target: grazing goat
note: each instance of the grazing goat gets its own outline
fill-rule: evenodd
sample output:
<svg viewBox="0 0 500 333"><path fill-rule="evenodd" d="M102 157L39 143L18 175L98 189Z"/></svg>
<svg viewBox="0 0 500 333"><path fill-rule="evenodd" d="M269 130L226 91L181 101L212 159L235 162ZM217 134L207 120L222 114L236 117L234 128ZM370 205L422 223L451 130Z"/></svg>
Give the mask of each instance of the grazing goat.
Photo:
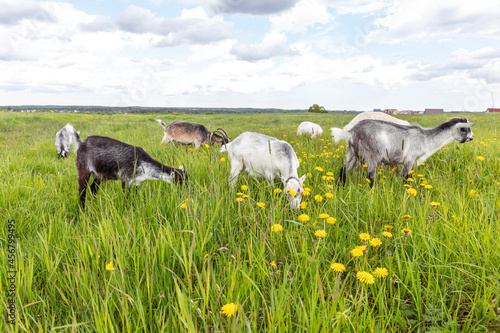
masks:
<svg viewBox="0 0 500 333"><path fill-rule="evenodd" d="M78 178L80 201L83 208L85 205L86 189L91 175L93 176L93 181L91 185L91 192L95 195L99 187L100 183L109 180L121 180L123 190L125 190L133 184L138 186L143 182L147 180L159 180L173 183L181 184L189 178L188 173L181 168L177 169L162 164L154 159L149 155L140 147L133 146L108 137L98 136L89 136L80 146L77 152L77 158L76 165L78 173Z"/></svg>
<svg viewBox="0 0 500 333"><path fill-rule="evenodd" d="M381 112L364 112L359 114L351 120L351 122L345 126L344 126L343 130L348 131L352 129L356 124L363 120L367 119L380 120L394 123L402 125L409 125L411 124L407 121L401 120Z"/></svg>
<svg viewBox="0 0 500 333"><path fill-rule="evenodd" d="M299 209L303 191L302 185L306 176L298 177L297 170L300 164L292 146L288 143L263 134L251 132L245 132L236 137L233 142L221 147L220 151L223 152L227 151L231 164L230 183L234 187L241 171L246 171L251 177L258 178L264 178L271 182L277 177L281 179L288 199L292 208Z"/></svg>
<svg viewBox="0 0 500 333"><path fill-rule="evenodd" d="M324 132L323 131L320 125L307 121L305 121L300 124L297 129L297 135L302 135L306 134L311 136L311 138L315 138L316 136L320 135Z"/></svg>
<svg viewBox="0 0 500 333"><path fill-rule="evenodd" d="M210 143L215 142L221 145L229 143L230 139L225 131L221 128L218 128L215 132L210 132L204 125L181 121L174 121L167 125L162 120L158 119L157 120L164 129L164 136L161 142L166 144L172 141L187 145L194 144L197 151L200 146L206 143Z"/></svg>
<svg viewBox="0 0 500 333"><path fill-rule="evenodd" d="M372 186L377 167L382 164L388 164L392 166L403 164L402 172L405 179L414 164L419 165L440 149L454 140L461 143L473 140L474 136L470 128L476 123L469 123L466 118L455 118L433 128L424 128L415 124L406 126L378 120L363 120L357 124L349 131L336 128L332 128L332 135L340 139L346 139L349 145L344 166L340 170L339 178L345 185L346 173L355 167L357 158L364 162L368 165L367 176Z"/></svg>
<svg viewBox="0 0 500 333"><path fill-rule="evenodd" d="M75 151L77 151L82 142L78 132L74 128L70 123L68 123L56 133L55 142L56 149L57 153L60 158L66 158L70 151L70 147L73 145Z"/></svg>

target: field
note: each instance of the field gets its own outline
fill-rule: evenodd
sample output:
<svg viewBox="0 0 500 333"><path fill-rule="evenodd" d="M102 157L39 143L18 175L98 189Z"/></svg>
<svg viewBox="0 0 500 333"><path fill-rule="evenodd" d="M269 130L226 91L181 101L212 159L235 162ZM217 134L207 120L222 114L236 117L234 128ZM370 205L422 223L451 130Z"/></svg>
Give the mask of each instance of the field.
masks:
<svg viewBox="0 0 500 333"><path fill-rule="evenodd" d="M0 112L0 279L2 315L0 332L257 332L484 332L500 330L500 144L498 118L495 114L462 114L475 123L473 142L447 145L414 170L411 181L404 183L397 170L381 167L372 189L366 181L362 167L348 174L345 188L335 182L346 151L345 143L331 144L328 128L345 126L355 114L306 114L160 115L16 114ZM299 175L307 174L305 208L298 212L289 209L280 184L240 177L236 190L227 184L230 165L226 153L220 153L215 146L203 147L197 152L184 146L161 145L162 129L154 119L199 121L211 129L223 127L232 139L245 130L261 132L290 142L301 160ZM119 182L105 182L96 197L88 197L86 211L78 209L75 152L65 160L56 158L54 133L70 121L83 137L94 134L105 135L142 147L153 157L172 167L182 165L191 175L189 187L179 187L159 181L148 181L125 195ZM305 119L321 124L325 134L314 140L296 136L296 126ZM428 128L452 118L449 114L399 116ZM15 325L10 323L10 294L15 295ZM351 251L358 246L367 246L359 251ZM16 243L12 252L9 240Z"/></svg>

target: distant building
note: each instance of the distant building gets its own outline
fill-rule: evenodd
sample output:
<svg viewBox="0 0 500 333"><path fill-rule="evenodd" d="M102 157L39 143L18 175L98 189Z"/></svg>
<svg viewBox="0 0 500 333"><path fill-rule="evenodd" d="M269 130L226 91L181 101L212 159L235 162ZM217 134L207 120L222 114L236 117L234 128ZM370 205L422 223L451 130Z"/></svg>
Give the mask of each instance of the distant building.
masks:
<svg viewBox="0 0 500 333"><path fill-rule="evenodd" d="M488 107L487 112L500 112L500 108L489 108Z"/></svg>
<svg viewBox="0 0 500 333"><path fill-rule="evenodd" d="M444 112L444 110L442 109L425 109L424 114L443 114Z"/></svg>
<svg viewBox="0 0 500 333"><path fill-rule="evenodd" d="M382 112L382 110L380 109L373 109L373 112Z"/></svg>
<svg viewBox="0 0 500 333"><path fill-rule="evenodd" d="M387 114L392 114L396 111L398 110L396 109L384 109L383 112Z"/></svg>
<svg viewBox="0 0 500 333"><path fill-rule="evenodd" d="M400 111L399 114L414 114L414 111L412 110L402 110L404 111Z"/></svg>

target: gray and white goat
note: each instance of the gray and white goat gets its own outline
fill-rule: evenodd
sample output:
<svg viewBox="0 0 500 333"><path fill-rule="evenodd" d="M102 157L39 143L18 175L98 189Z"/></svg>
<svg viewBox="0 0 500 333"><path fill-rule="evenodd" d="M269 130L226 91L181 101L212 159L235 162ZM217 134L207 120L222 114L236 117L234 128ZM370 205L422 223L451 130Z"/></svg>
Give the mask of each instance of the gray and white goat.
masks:
<svg viewBox="0 0 500 333"><path fill-rule="evenodd" d="M359 114L351 120L348 124L344 126L343 130L348 131L352 129L356 124L363 120L368 119L378 120L390 122L397 124L404 125L409 125L411 124L407 121L396 118L384 113L380 112L364 112ZM334 136L334 141L337 142L339 141Z"/></svg>
<svg viewBox="0 0 500 333"><path fill-rule="evenodd" d="M164 136L161 142L166 144L172 141L187 145L194 144L196 150L198 150L200 146L206 143L217 143L221 145L229 143L230 139L225 131L221 128L218 128L215 132L210 132L204 125L181 121L174 121L167 125L162 120L158 119L157 120L164 129Z"/></svg>
<svg viewBox="0 0 500 333"><path fill-rule="evenodd" d="M77 152L76 166L78 173L78 178L80 201L83 208L85 205L86 189L91 175L93 176L93 181L91 185L91 192L95 195L99 187L100 183L109 180L121 180L123 190L127 189L134 183L137 187L143 182L147 180L159 180L171 183L181 184L188 179L189 174L181 168L177 169L165 165L154 159L149 155L140 147L130 145L108 137L98 136L89 136L80 146Z"/></svg>
<svg viewBox="0 0 500 333"><path fill-rule="evenodd" d="M70 151L71 144L73 146L74 151L77 151L82 142L78 132L75 129L70 123L68 123L56 133L55 142L56 149L57 153L60 158L66 158Z"/></svg>
<svg viewBox="0 0 500 333"><path fill-rule="evenodd" d="M345 163L340 172L339 178L345 185L346 174L355 167L357 158L368 165L367 176L373 186L374 177L378 166L384 164L394 165L403 164L402 174L406 178L414 164L419 165L440 149L455 140L458 144L473 140L474 136L470 128L476 123L469 123L466 118L454 118L433 128L424 128L415 124L406 126L378 120L363 120L357 124L349 131L336 128L332 128L332 135L339 139L346 139L349 144Z"/></svg>
<svg viewBox="0 0 500 333"><path fill-rule="evenodd" d="M279 176L284 186L285 192L292 208L299 209L303 191L302 183L303 184L306 176L298 177L297 170L300 164L292 146L288 143L263 134L252 132L244 132L231 142L221 147L220 151L223 152L227 151L231 163L230 182L234 188L241 171L246 171L252 178L264 178L270 182Z"/></svg>
<svg viewBox="0 0 500 333"><path fill-rule="evenodd" d="M312 138L314 138L319 135L320 135L324 132L323 131L320 125L307 121L303 121L297 128L297 135L308 135Z"/></svg>

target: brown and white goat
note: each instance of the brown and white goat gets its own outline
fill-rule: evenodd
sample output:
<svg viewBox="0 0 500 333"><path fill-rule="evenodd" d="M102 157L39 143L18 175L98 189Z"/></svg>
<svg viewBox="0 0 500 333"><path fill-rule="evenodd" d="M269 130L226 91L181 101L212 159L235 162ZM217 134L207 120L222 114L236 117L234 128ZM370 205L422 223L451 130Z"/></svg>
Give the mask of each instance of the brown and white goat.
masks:
<svg viewBox="0 0 500 333"><path fill-rule="evenodd" d="M181 121L174 121L167 125L162 120L158 119L157 120L164 129L164 136L161 142L166 144L172 141L188 145L193 143L197 151L202 144L217 142L221 146L230 142L230 139L225 131L221 128L218 128L215 132L210 132L204 125Z"/></svg>
<svg viewBox="0 0 500 333"><path fill-rule="evenodd" d="M121 180L124 191L134 184L138 186L143 182L147 180L159 180L171 183L181 184L188 179L189 174L181 168L177 169L165 165L154 159L149 155L140 147L130 145L108 137L98 136L89 136L80 146L77 152L76 165L78 173L78 178L80 201L83 208L85 206L86 190L91 174L93 177L93 181L91 185L91 192L95 195L99 187L100 183L109 180Z"/></svg>

